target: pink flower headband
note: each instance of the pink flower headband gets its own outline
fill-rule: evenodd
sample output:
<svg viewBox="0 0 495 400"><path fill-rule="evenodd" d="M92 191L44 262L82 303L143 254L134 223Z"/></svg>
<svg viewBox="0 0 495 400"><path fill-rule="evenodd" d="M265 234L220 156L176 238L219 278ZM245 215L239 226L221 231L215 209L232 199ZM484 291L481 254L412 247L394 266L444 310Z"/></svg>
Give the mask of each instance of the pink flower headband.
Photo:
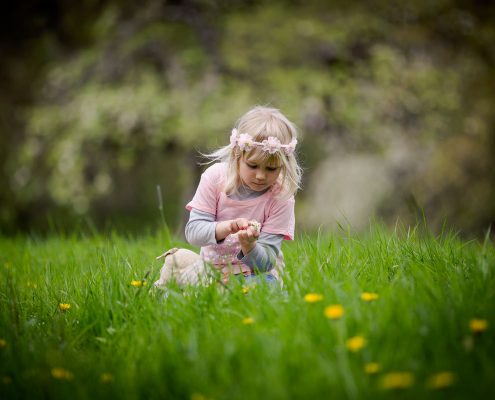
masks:
<svg viewBox="0 0 495 400"><path fill-rule="evenodd" d="M234 128L230 137L230 143L231 149L238 145L241 151L247 151L251 150L255 146L262 147L262 150L273 154L280 150L282 150L286 155L290 155L294 153L297 144L297 140L293 139L289 144L281 144L280 140L274 136L270 136L266 139L261 142L254 141L250 135L246 133L239 134L238 130Z"/></svg>

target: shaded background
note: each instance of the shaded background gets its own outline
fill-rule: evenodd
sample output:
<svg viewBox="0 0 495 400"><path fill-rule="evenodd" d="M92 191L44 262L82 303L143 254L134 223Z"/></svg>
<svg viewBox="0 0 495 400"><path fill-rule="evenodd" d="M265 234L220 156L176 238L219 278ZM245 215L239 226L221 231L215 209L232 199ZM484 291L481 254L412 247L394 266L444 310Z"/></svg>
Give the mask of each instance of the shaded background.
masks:
<svg viewBox="0 0 495 400"><path fill-rule="evenodd" d="M114 228L137 232L160 225L157 185L162 193L164 218L179 235L187 217L183 206L191 198L203 167L199 166L198 150L209 151L227 142L234 121L255 104L270 105L280 109L301 128L302 141L298 152L305 171L303 191L297 197L298 229L308 231L350 225L355 231L366 229L372 216L392 226L399 220L411 225L424 216L437 233L445 223L467 237L481 236L495 220L495 3L488 1L439 0L387 1L155 1L82 0L78 2L29 0L7 5L2 14L0 48L0 230L5 234L32 231L70 230L86 223L99 229Z"/></svg>

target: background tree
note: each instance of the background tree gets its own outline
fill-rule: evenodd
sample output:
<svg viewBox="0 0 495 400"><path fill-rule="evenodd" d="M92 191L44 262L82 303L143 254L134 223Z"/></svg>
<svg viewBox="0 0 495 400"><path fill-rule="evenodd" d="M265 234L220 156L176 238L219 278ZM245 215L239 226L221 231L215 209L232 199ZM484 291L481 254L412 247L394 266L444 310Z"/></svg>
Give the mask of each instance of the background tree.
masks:
<svg viewBox="0 0 495 400"><path fill-rule="evenodd" d="M163 187L166 220L178 229L184 218L183 208L202 169L196 165L197 149L208 150L226 142L233 121L254 104L272 104L282 109L300 126L303 136L301 155L306 169L305 188L299 197L299 217L307 229L336 226L335 221L345 219L356 229L363 228L372 213L393 224L398 216L413 223L422 208L433 227L440 228L444 220L468 233L481 234L495 217L495 175L494 73L495 6L481 2L448 0L432 3L418 0L404 4L381 1L368 2L314 1L188 1L166 2L147 0L138 4L126 1L84 2L77 6L61 1L50 4L32 1L7 11L0 45L6 61L1 64L2 143L0 156L2 189L1 227L6 231L46 227L46 214L70 227L82 216L88 216L101 227L111 220L113 225L142 229L158 220L156 186Z"/></svg>

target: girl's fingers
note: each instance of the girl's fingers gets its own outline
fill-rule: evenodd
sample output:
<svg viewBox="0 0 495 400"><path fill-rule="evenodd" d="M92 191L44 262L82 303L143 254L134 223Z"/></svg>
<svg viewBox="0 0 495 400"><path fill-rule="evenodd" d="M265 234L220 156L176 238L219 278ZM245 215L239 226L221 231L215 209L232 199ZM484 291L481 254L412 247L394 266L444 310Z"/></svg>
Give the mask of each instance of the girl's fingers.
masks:
<svg viewBox="0 0 495 400"><path fill-rule="evenodd" d="M247 242L251 243L257 240L257 235L254 233L253 233L252 229L246 229L248 230L243 230L239 231L238 236L239 240L242 242Z"/></svg>
<svg viewBox="0 0 495 400"><path fill-rule="evenodd" d="M248 221L248 220L244 218L240 218L236 220L237 224L239 229L245 229L249 226Z"/></svg>
<svg viewBox="0 0 495 400"><path fill-rule="evenodd" d="M230 233L233 234L238 232L241 230L245 229L244 223L243 223L242 219L234 219L236 220L231 220L229 225L230 227Z"/></svg>
<svg viewBox="0 0 495 400"><path fill-rule="evenodd" d="M253 237L255 238L259 237L259 233L260 234L258 230L253 226L249 226L249 227L248 231L251 232Z"/></svg>
<svg viewBox="0 0 495 400"><path fill-rule="evenodd" d="M259 233L255 227L249 225L247 219L240 218L235 220L232 220L231 225L231 233L237 233L238 239L241 243L252 243L256 242L257 238L259 237Z"/></svg>
<svg viewBox="0 0 495 400"><path fill-rule="evenodd" d="M252 240L256 240L259 236L259 232L253 227L251 226L250 225L246 231L249 239Z"/></svg>
<svg viewBox="0 0 495 400"><path fill-rule="evenodd" d="M236 220L232 220L230 224L232 233L235 233L246 228L247 226L247 224L242 220L244 219L234 219Z"/></svg>

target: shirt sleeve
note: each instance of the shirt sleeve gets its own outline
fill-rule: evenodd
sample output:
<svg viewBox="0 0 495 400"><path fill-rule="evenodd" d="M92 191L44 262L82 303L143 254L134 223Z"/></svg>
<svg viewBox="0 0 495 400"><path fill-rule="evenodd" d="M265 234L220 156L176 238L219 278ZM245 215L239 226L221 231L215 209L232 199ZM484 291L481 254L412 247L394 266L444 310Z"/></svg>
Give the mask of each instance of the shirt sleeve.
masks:
<svg viewBox="0 0 495 400"><path fill-rule="evenodd" d="M293 240L295 224L295 215L294 211L295 201L293 196L288 199L275 199L269 207L268 212L262 227L262 232L283 235L285 240Z"/></svg>
<svg viewBox="0 0 495 400"><path fill-rule="evenodd" d="M215 229L216 227L215 216L212 214L197 210L193 208L190 213L190 216L185 228L185 232L186 240L191 244L197 246L205 246L214 244L218 244L215 237Z"/></svg>
<svg viewBox="0 0 495 400"><path fill-rule="evenodd" d="M212 214L216 216L217 212L218 190L221 175L220 164L214 164L205 171L202 175L193 199L186 205L186 209L190 212L193 207L197 210Z"/></svg>
<svg viewBox="0 0 495 400"><path fill-rule="evenodd" d="M238 259L253 269L257 269L261 272L266 272L273 268L277 256L280 251L281 245L284 238L283 235L275 235L264 233L262 231L254 249L245 256L241 250L237 256Z"/></svg>

